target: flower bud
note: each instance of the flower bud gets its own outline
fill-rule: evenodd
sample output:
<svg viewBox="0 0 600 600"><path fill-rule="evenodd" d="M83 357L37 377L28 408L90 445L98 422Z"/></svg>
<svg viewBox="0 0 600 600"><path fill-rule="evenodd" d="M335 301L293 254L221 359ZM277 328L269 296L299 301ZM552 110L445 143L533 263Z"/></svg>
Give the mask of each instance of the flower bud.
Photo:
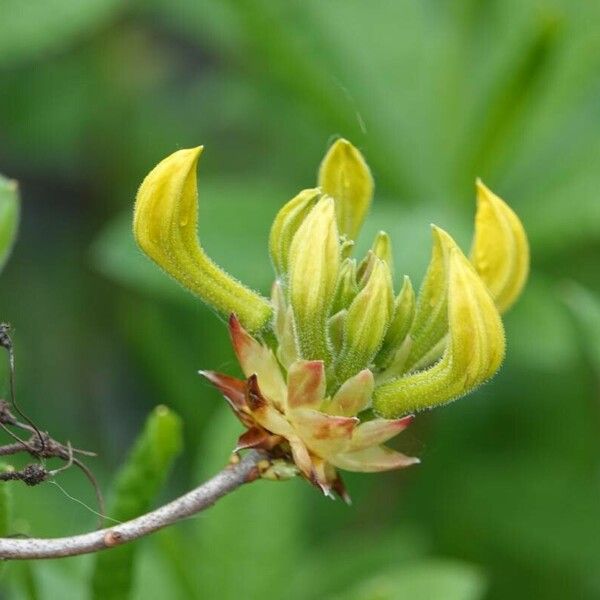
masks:
<svg viewBox="0 0 600 600"><path fill-rule="evenodd" d="M504 357L505 341L501 319L489 291L462 252L455 246L449 252L448 260L443 263L447 284L445 291L449 332L447 344L441 360L428 369L406 375L377 387L374 393L373 406L378 415L390 418L449 402L467 393L488 379L497 371Z"/></svg>
<svg viewBox="0 0 600 600"><path fill-rule="evenodd" d="M475 221L475 231L471 253L471 260L480 276L488 287L500 312L505 312L516 301L524 286L529 272L529 248L527 238L521 221L505 202L488 189L481 181L477 179L477 211Z"/></svg>
<svg viewBox="0 0 600 600"><path fill-rule="evenodd" d="M270 318L271 308L267 300L241 284L215 264L205 253L200 245L197 235L198 214L196 172L197 162L204 148L200 147L175 152L157 165L144 180L138 192L135 205L133 229L135 238L141 249L157 264L180 283L226 317L231 313L235 313L246 328L252 331L260 330Z"/></svg>
<svg viewBox="0 0 600 600"><path fill-rule="evenodd" d="M356 239L372 200L374 185L370 171L362 155L351 143L344 139L339 139L331 147L324 158L320 166L318 178L318 184L322 191L335 199L338 226L341 234L351 239Z"/></svg>
<svg viewBox="0 0 600 600"><path fill-rule="evenodd" d="M333 315L328 321L328 326L329 338L334 355L339 353L343 345L345 320L347 315L347 309L343 309Z"/></svg>
<svg viewBox="0 0 600 600"><path fill-rule="evenodd" d="M293 239L289 253L289 300L293 310L296 340L301 357L310 360L322 360L326 362L330 359L330 350L327 339L327 323L335 293L340 269L340 246L333 198L326 196L320 199L302 223Z"/></svg>
<svg viewBox="0 0 600 600"><path fill-rule="evenodd" d="M386 232L380 231L376 236L370 250L358 266L357 277L361 285L364 285L369 276L372 269L375 257L385 261L393 274L393 257L391 240Z"/></svg>
<svg viewBox="0 0 600 600"><path fill-rule="evenodd" d="M354 298L358 292L356 260L347 258L342 261L332 312L335 313L347 307Z"/></svg>
<svg viewBox="0 0 600 600"><path fill-rule="evenodd" d="M417 364L435 347L443 340L448 330L447 315L447 262L451 249L458 247L452 238L444 231L436 226L432 226L433 245L431 259L417 300L414 319L410 331L412 342L410 352L405 364L406 369L409 370Z"/></svg>
<svg viewBox="0 0 600 600"><path fill-rule="evenodd" d="M395 301L394 306L394 314L387 332L381 349L377 357L376 362L379 367L385 368L393 358L395 354L405 339L411 327L414 318L415 310L415 294L409 277L405 276L402 288Z"/></svg>
<svg viewBox="0 0 600 600"><path fill-rule="evenodd" d="M301 191L297 196L284 205L277 215L273 223L270 234L269 245L269 249L276 272L281 276L287 272L289 250L294 236L303 221L317 201L320 195L320 190L316 188Z"/></svg>
<svg viewBox="0 0 600 600"><path fill-rule="evenodd" d="M380 348L392 316L393 296L391 274L386 263L376 258L371 275L365 286L358 294L349 306L345 321L343 342L342 349L336 358L334 365L336 381L341 383L369 365Z"/></svg>

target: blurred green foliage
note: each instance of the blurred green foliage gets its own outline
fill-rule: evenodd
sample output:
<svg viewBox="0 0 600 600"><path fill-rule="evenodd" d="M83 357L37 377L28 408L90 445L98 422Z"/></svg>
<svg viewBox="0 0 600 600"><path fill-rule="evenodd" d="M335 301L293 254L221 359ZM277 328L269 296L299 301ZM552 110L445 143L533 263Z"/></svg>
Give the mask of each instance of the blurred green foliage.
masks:
<svg viewBox="0 0 600 600"><path fill-rule="evenodd" d="M0 175L0 270L3 268L12 250L17 235L20 209L18 190L16 182L7 180Z"/></svg>
<svg viewBox="0 0 600 600"><path fill-rule="evenodd" d="M159 406L150 415L135 445L125 463L117 475L113 486L111 503L107 505L107 513L114 522L124 522L144 514L150 509L152 501L166 480L172 463L181 450L181 420L165 406ZM133 571L137 547L132 544L116 548L111 552L98 553L95 557L95 564L91 582L93 598L100 600L118 600L130 598L133 579Z"/></svg>
<svg viewBox="0 0 600 600"><path fill-rule="evenodd" d="M429 257L429 221L449 229L466 250L471 234L475 176L480 176L521 215L532 241L533 271L525 296L507 316L508 358L501 373L479 392L445 409L421 415L399 442L399 448L424 460L421 466L396 474L348 476L354 507L328 502L302 481L254 484L225 499L208 512L135 544L135 586L130 598L260 598L269 590L275 597L373 599L594 599L600 597L600 389L598 382L597 334L600 290L600 4L581 0L383 0L374 4L356 0L146 0L60 0L28 2L0 2L0 171L21 183L23 201L21 238L1 278L0 317L15 325L19 398L30 414L56 437L100 452L92 466L106 488L151 407L163 402L183 417L186 450L161 498L172 498L224 465L235 438L235 423L216 394L195 375L197 368L236 370L223 323L151 265L136 251L128 229L135 189L153 165L176 148L206 145L200 169L200 226L207 253L236 276L266 293L272 276L267 253L268 227L278 207L302 188L314 185L317 165L332 136L344 135L363 150L377 181L376 201L360 243L366 249L378 228L386 229L394 240L398 282L404 271L419 282ZM93 527L95 516L51 484L28 490L14 485L13 534L65 535ZM2 582L7 598L88 598L91 557L6 567ZM93 506L93 493L79 474L68 470L58 482L71 496Z"/></svg>

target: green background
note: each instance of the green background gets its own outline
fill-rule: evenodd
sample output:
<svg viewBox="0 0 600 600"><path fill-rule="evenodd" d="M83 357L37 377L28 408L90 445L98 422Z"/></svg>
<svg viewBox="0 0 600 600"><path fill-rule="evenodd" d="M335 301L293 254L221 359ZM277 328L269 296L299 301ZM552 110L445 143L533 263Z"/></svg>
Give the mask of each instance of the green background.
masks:
<svg viewBox="0 0 600 600"><path fill-rule="evenodd" d="M19 400L36 422L56 437L100 453L88 461L107 491L152 408L164 403L180 416L167 444L149 423L137 447L157 445L167 453L146 468L139 491L135 452L115 489L136 489L138 508L174 497L220 469L240 429L218 395L195 374L199 368L237 371L223 322L152 266L135 248L129 229L136 188L155 163L176 149L205 144L200 170L201 237L209 254L236 276L266 293L272 276L265 242L276 210L300 189L314 185L318 162L335 136L347 137L364 152L377 182L376 199L360 242L364 249L380 227L388 230L394 242L397 285L406 272L418 286L430 254L430 221L446 228L468 250L474 211L474 179L479 176L521 215L532 245L532 274L523 298L505 317L509 355L499 375L474 395L417 419L395 446L422 459L422 465L401 472L346 477L355 505L327 501L303 481L254 484L221 501L215 508L137 544L123 561L87 558L7 565L0 581L6 598L264 598L373 600L600 599L600 3L581 0L208 0L0 0L0 172L21 183L22 207L20 236L0 282L0 318L14 325ZM9 534L66 535L95 527L94 493L78 471L68 470L53 483L30 489L14 482ZM157 491L178 448L181 429L184 447L161 491ZM134 571L116 577L129 561Z"/></svg>

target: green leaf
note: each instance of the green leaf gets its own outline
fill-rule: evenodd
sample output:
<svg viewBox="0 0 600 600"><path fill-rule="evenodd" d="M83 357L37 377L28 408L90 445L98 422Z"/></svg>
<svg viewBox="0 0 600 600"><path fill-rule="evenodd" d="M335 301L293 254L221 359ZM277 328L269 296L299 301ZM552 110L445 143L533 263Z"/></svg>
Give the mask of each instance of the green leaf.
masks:
<svg viewBox="0 0 600 600"><path fill-rule="evenodd" d="M16 239L19 221L20 205L18 186L17 182L0 177L0 271L3 268L9 256Z"/></svg>
<svg viewBox="0 0 600 600"><path fill-rule="evenodd" d="M322 531L318 532L319 543L302 556L302 560L295 568L287 590L288 600L303 600L307 598L327 598L358 586L362 582L371 578L374 573L386 572L399 565L425 557L429 550L429 541L422 531L405 524L401 524L386 531L375 530L369 531L361 527L350 535L338 527L334 535L324 536Z"/></svg>
<svg viewBox="0 0 600 600"><path fill-rule="evenodd" d="M182 445L182 428L180 418L164 406L158 406L150 415L130 455L118 474L114 484L112 498L107 511L109 517L118 521L124 521L134 518L147 511L165 481L174 458L180 453ZM133 568L137 545L134 543L107 551L97 555L92 579L92 597L99 600L124 600L130 597L133 578Z"/></svg>
<svg viewBox="0 0 600 600"><path fill-rule="evenodd" d="M70 44L73 40L106 22L116 11L120 3L116 0L82 0L75 2L68 0L32 0L24 3L19 0L3 0L0 13L0 66L13 66L25 60L30 60L41 56L45 53Z"/></svg>
<svg viewBox="0 0 600 600"><path fill-rule="evenodd" d="M399 569L380 574L362 584L353 591L338 597L341 600L476 600L482 598L487 586L483 574L479 569L472 565L453 560L433 559L428 559L421 562L406 565Z"/></svg>

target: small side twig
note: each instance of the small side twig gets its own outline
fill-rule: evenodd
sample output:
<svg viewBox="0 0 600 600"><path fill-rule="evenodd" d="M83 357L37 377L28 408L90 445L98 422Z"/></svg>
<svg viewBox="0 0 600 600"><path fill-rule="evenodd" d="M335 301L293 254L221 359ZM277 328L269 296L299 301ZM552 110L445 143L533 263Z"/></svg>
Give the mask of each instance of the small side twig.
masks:
<svg viewBox="0 0 600 600"><path fill-rule="evenodd" d="M48 479L50 474L48 470L38 463L32 463L20 470L8 471L0 473L0 481L4 481L19 480L29 486L34 486L39 484Z"/></svg>
<svg viewBox="0 0 600 600"><path fill-rule="evenodd" d="M24 444L18 442L0 446L0 456L14 455L25 452L38 459L58 458L66 463L63 467L49 471L44 465L38 465L40 470L45 472L45 476L32 477L28 469L31 465L20 470L8 471L0 474L0 481L21 481L28 485L36 485L41 483L72 466L76 466L90 482L94 490L98 506L98 511L101 515L105 516L105 502L98 483L92 471L81 460L74 456L75 453L86 455L95 455L93 453L73 448L69 442L66 446L50 437L47 432L40 432L41 440L29 425L20 423L12 414L5 400L0 399L0 424L14 426L32 433L32 437Z"/></svg>
<svg viewBox="0 0 600 600"><path fill-rule="evenodd" d="M17 402L16 398L15 387L16 370L13 343L10 334L11 326L7 323L0 323L0 346L7 350L9 358L9 375L11 402L14 409L34 430L38 437L43 449L44 439L40 431L33 421L22 411Z"/></svg>
<svg viewBox="0 0 600 600"><path fill-rule="evenodd" d="M69 442L66 446L55 440L46 432L41 430L23 411L17 403L15 389L15 360L13 343L10 334L11 326L5 323L0 323L0 348L7 350L9 361L9 374L10 404L5 400L0 400L0 428L16 441L0 447L0 456L14 455L24 451L39 460L41 464L34 470L31 464L20 470L13 470L1 475L0 481L20 480L29 485L36 485L74 465L83 472L92 485L97 499L100 515L105 516L105 507L103 497L96 479L91 470L80 460L74 457L75 453L87 456L95 456L95 453L75 448ZM49 471L43 463L43 459L57 458L67 462L63 467ZM31 437L26 441L20 438L16 433L12 431L10 427L29 433ZM18 420L11 411L12 408L25 422Z"/></svg>

